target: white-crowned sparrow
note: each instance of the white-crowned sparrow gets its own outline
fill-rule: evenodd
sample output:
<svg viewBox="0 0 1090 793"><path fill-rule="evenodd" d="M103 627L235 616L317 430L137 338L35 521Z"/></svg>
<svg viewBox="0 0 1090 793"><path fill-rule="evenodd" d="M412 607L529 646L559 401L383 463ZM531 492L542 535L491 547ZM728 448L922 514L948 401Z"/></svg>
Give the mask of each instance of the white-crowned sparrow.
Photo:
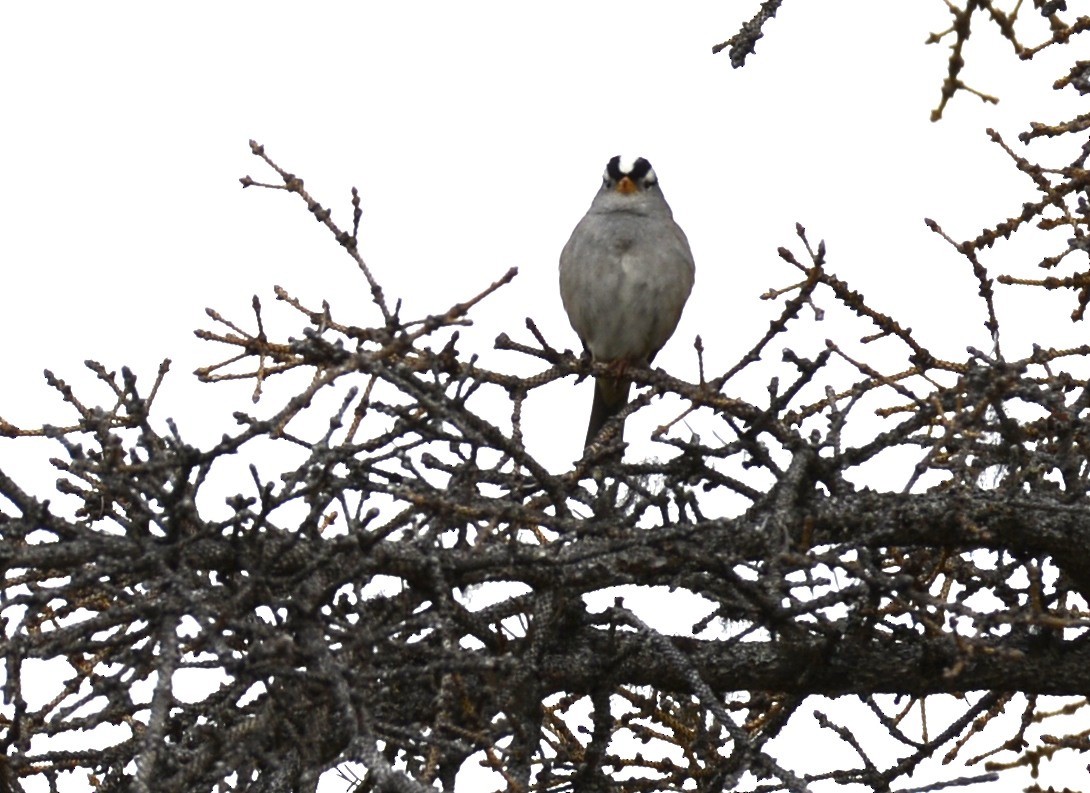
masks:
<svg viewBox="0 0 1090 793"><path fill-rule="evenodd" d="M623 375L627 365L648 365L675 330L694 281L695 266L687 238L674 220L651 165L644 157L628 161L618 156L608 162L600 189L589 210L575 228L560 257L559 277L561 297L570 322L594 361L612 364L613 373L597 378L586 442L589 446L608 419L620 411L627 401L630 383Z"/></svg>

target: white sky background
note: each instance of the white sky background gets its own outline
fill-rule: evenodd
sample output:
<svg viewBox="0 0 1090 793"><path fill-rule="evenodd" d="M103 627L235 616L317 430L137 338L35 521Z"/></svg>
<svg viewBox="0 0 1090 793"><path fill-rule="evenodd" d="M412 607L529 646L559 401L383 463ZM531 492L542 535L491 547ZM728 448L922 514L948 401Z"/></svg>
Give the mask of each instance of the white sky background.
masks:
<svg viewBox="0 0 1090 793"><path fill-rule="evenodd" d="M793 246L796 220L829 244L829 268L917 333L936 353L963 358L965 344L988 345L969 265L922 224L929 215L960 240L1020 208L1028 181L983 134L992 125L1012 140L1031 118L1048 118L1058 69L1019 64L999 37L980 31L970 42L966 80L1004 100L998 108L961 93L938 125L927 120L946 70L947 49L921 43L949 19L941 3L831 2L788 3L742 71L709 47L734 33L755 3L598 3L533 6L499 4L321 4L306 12L275 4L223 4L177 14L140 4L43 10L7 7L0 37L5 114L1 260L5 264L3 331L12 340L4 365L9 384L0 415L18 424L62 421L66 413L41 382L43 367L78 383L87 357L134 368L149 383L161 357L175 361L160 407L190 432L213 439L247 388L198 387L188 373L222 351L191 336L209 305L251 328L250 295L260 295L274 328L297 332L297 319L271 296L277 283L316 307L326 296L336 315L364 325L374 317L365 285L346 256L293 195L239 187L239 175L275 180L246 146L254 137L348 227L348 188L358 186L363 197L362 253L390 297L404 298L406 317L436 312L473 295L514 265L521 271L514 283L480 307L461 347L488 353L500 331L526 340L523 319L531 315L554 345L579 348L556 293L557 254L594 195L607 157L628 150L650 158L697 258L697 284L678 331L655 363L684 377L696 377L692 338L703 335L708 373L723 371L758 338L780 306L757 299L764 290L793 283L797 274L776 255L777 245ZM568 381L536 393L528 405L529 445L556 467L578 457L591 391ZM1069 303L1055 296L1048 308L1067 334ZM815 350L836 329L815 325ZM513 354L491 354L489 362L510 364Z"/></svg>
<svg viewBox="0 0 1090 793"><path fill-rule="evenodd" d="M277 283L315 307L327 297L337 318L363 326L375 320L367 288L351 262L294 195L239 186L240 175L275 181L246 145L254 137L349 228L349 187L358 186L364 205L360 251L390 298L404 298L404 316L423 316L471 297L515 265L516 281L479 307L459 349L481 351L490 366L510 365L514 354L490 351L499 332L527 341L523 320L530 315L554 346L578 348L556 291L558 253L597 189L606 159L621 152L650 158L697 259L697 284L678 331L655 364L695 380L694 335L703 336L709 377L727 368L759 338L780 306L759 300L760 293L798 280L775 250L785 244L797 252L795 221L829 245L829 267L944 357L963 359L966 344L988 349L983 310L969 266L921 221L932 216L959 241L1019 210L1030 183L983 134L992 125L1013 144L1030 121L1072 117L1076 95L1054 95L1050 87L1075 54L1061 48L1026 66L993 31L980 29L969 42L966 81L1002 99L998 107L959 93L938 125L929 121L948 64L946 45L924 47L926 35L949 25L942 1L814 0L787 2L741 71L709 48L736 32L758 2L189 4L179 12L161 4L7 3L0 15L3 189L0 193L0 332L6 340L0 416L19 425L66 422L71 415L40 378L44 367L89 391L85 358L134 367L147 389L163 356L175 361L158 406L191 440L207 442L232 429L231 410L248 409L250 386L200 386L188 372L222 357L220 350L193 337L194 327L212 328L205 305L251 328L250 296L260 295L273 332L296 333L301 323L272 297ZM580 455L592 388L569 380L537 392L526 405L527 446L555 471ZM1008 357L1024 354L1031 335L1056 344L1080 343L1085 329L1069 325L1070 297L999 290ZM28 459L29 443L0 439L0 464L53 481L43 459ZM984 255L994 271L1032 275L1015 242ZM813 352L837 332L831 322L815 326Z"/></svg>

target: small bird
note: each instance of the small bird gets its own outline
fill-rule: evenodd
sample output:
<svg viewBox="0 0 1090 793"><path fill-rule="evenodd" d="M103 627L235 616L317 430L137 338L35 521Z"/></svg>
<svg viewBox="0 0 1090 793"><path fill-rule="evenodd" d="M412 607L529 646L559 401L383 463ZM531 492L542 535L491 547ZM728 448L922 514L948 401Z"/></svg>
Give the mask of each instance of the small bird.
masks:
<svg viewBox="0 0 1090 793"><path fill-rule="evenodd" d="M608 161L601 186L587 213L576 226L560 256L559 275L561 297L570 322L593 361L611 364L611 374L597 377L586 442L590 446L609 418L620 412L627 402L631 382L623 376L628 365L647 366L674 332L694 282L695 265L686 236L674 220L650 163L645 158L625 159L617 155Z"/></svg>

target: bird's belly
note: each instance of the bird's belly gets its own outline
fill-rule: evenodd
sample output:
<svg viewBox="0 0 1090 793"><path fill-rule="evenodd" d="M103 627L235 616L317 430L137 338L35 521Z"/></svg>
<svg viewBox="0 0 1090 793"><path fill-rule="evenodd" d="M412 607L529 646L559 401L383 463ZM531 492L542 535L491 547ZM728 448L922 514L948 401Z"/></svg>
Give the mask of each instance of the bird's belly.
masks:
<svg viewBox="0 0 1090 793"><path fill-rule="evenodd" d="M611 261L602 263L594 277L588 279L586 308L587 320L584 340L596 360L603 361L625 360L634 362L641 361L664 344L677 322L677 316L667 316L662 307L684 303L684 294L678 300L675 293L688 291L667 266L647 268L647 262L639 262L632 256L623 253Z"/></svg>

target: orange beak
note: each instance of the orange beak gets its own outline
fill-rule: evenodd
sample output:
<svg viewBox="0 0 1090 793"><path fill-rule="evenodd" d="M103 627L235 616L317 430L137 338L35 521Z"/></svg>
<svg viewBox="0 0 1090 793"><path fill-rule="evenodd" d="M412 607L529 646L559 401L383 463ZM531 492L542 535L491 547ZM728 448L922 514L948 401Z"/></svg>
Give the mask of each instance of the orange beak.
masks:
<svg viewBox="0 0 1090 793"><path fill-rule="evenodd" d="M624 176L617 184L615 189L618 192L626 195L631 194L637 191L637 186L630 177Z"/></svg>

